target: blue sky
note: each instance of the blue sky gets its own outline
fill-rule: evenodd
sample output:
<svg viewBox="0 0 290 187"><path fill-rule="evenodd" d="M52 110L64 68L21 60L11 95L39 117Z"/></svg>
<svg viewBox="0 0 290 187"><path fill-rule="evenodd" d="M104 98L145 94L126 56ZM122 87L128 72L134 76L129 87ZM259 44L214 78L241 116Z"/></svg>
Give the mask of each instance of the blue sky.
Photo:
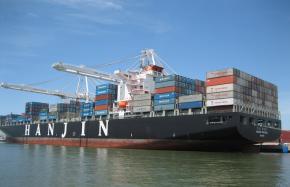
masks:
<svg viewBox="0 0 290 187"><path fill-rule="evenodd" d="M0 0L0 81L16 83L36 83L48 80L55 80L42 85L34 84L43 88L58 89L72 92L76 85L78 79L74 76L57 72L51 68L51 64L58 61L62 61L72 64L84 64L91 67L95 67L99 64L138 55L141 49L152 48L178 73L194 78L205 79L205 72L226 67L235 67L277 84L279 88L280 104L284 128L290 129L290 90L289 86L290 76L290 1L286 0L172 0L150 0L144 1L126 0ZM20 113L24 111L24 105L26 101L60 102L59 98L0 89L0 114L6 114L11 112ZM101 70L108 71L113 71L112 67L108 67Z"/></svg>

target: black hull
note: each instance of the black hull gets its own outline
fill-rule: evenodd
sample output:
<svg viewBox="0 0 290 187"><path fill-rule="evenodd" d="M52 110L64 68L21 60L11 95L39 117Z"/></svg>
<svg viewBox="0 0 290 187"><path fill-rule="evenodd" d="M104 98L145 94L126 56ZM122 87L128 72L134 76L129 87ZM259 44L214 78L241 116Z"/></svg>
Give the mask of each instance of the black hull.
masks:
<svg viewBox="0 0 290 187"><path fill-rule="evenodd" d="M0 128L7 136L7 140L11 142L33 144L45 144L73 146L92 147L104 147L144 149L163 149L186 150L240 150L257 143L277 141L280 137L281 129L268 126L252 125L246 122L241 123L241 116L245 119L256 119L258 117L240 113L224 113L222 114L216 114L163 117L145 118L119 119L103 120L87 121L84 125L80 122L68 122L66 130L64 123L49 124L54 130L50 129L48 124L33 124L28 127L24 125L12 126L2 126ZM221 123L211 123L209 119L215 116L223 116L226 120ZM262 118L266 121L280 124L280 121ZM29 133L26 131L29 127ZM38 127L40 131L37 133Z"/></svg>

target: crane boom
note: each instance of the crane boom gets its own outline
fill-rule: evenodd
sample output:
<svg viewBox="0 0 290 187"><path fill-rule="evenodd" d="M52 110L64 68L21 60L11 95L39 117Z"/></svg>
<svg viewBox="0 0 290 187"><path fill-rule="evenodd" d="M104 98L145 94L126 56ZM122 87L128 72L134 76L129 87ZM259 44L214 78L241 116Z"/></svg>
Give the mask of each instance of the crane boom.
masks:
<svg viewBox="0 0 290 187"><path fill-rule="evenodd" d="M52 65L53 68L59 71L75 74L89 77L97 79L111 82L115 84L119 84L121 81L121 79L109 74L97 71L94 69L81 66L76 66L68 64L65 64L61 62L60 62Z"/></svg>
<svg viewBox="0 0 290 187"><path fill-rule="evenodd" d="M55 96L63 98L78 99L86 99L86 96L79 95L79 96L67 93L65 93L55 90L56 91L42 89L33 87L26 85L13 84L7 83L1 83L0 86L2 88L15 90L29 92L38 93L42 94Z"/></svg>

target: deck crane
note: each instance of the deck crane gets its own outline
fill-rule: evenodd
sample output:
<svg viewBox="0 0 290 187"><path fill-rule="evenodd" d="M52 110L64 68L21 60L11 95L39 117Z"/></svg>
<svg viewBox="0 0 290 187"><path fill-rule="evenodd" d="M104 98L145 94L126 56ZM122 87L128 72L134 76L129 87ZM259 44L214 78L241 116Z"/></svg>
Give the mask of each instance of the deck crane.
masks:
<svg viewBox="0 0 290 187"><path fill-rule="evenodd" d="M158 57L152 49L142 50L140 57L140 64L139 62L140 71L132 71L124 72L117 70L112 74L101 72L97 70L83 66L77 66L63 63L63 62L56 63L52 65L53 68L59 71L65 72L92 78L96 79L110 82L114 84L118 85L118 101L131 100L131 96L135 93L150 92L154 92L154 77L158 77L163 75L163 67L157 57Z"/></svg>
<svg viewBox="0 0 290 187"><path fill-rule="evenodd" d="M19 84L15 84L5 83L4 82L0 84L1 89L2 88L15 90L29 92L42 94L55 96L59 97L63 99L67 98L70 99L88 99L86 95L87 94L75 94L77 95L62 92L57 90L47 90L39 88L32 87L28 85Z"/></svg>

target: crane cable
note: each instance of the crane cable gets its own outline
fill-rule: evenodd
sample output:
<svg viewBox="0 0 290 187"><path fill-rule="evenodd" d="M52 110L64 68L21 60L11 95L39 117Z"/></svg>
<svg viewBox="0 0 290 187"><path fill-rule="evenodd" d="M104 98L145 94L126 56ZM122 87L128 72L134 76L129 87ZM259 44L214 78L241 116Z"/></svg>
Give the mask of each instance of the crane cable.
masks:
<svg viewBox="0 0 290 187"><path fill-rule="evenodd" d="M126 64L132 62L129 60L134 60L134 59L142 57L140 56L142 55L138 55L136 56L120 60L116 60L109 63L107 63L99 64L92 67L97 68L103 68L109 66L111 66L117 64Z"/></svg>

